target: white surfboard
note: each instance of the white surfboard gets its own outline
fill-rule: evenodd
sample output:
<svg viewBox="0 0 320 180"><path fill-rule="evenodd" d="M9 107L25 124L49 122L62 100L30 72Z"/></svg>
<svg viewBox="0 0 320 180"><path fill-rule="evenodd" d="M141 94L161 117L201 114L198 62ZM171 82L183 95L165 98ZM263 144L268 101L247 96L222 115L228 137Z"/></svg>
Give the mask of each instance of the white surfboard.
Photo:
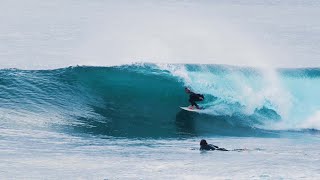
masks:
<svg viewBox="0 0 320 180"><path fill-rule="evenodd" d="M192 112L199 112L203 111L203 109L199 109L193 108L195 109L191 109L188 107L180 107L181 109Z"/></svg>

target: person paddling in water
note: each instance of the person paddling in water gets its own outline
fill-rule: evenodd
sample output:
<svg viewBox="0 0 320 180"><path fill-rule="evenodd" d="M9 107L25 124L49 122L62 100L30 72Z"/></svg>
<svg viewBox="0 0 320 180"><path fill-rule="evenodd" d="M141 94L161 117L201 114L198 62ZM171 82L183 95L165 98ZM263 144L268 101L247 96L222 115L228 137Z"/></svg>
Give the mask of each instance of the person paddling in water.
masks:
<svg viewBox="0 0 320 180"><path fill-rule="evenodd" d="M205 139L202 139L200 142L200 150L203 151L208 151L212 150L212 151L216 150L221 151L230 151L224 148L221 148L217 146L210 144L209 145Z"/></svg>
<svg viewBox="0 0 320 180"><path fill-rule="evenodd" d="M193 109L195 108L200 109L200 108L196 103L196 101L202 101L204 100L204 96L201 94L197 94L191 91L189 88L185 87L185 91L188 95L189 93L189 101L191 104L189 107L189 109Z"/></svg>
<svg viewBox="0 0 320 180"><path fill-rule="evenodd" d="M234 149L230 150L216 146L217 145L208 144L206 140L204 139L203 138L200 142L200 149L198 150L203 151L235 151L239 152L248 151L250 150L246 148L242 149Z"/></svg>

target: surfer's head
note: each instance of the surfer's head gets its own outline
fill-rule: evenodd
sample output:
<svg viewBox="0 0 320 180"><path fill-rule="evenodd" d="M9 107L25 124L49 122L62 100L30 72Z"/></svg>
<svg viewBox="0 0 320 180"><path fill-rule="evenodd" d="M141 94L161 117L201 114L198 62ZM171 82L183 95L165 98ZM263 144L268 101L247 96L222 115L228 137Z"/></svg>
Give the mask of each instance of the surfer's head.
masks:
<svg viewBox="0 0 320 180"><path fill-rule="evenodd" d="M190 93L192 91L187 87L185 87L185 91L186 93Z"/></svg>
<svg viewBox="0 0 320 180"><path fill-rule="evenodd" d="M200 142L200 146L207 145L207 143L205 139L202 139Z"/></svg>

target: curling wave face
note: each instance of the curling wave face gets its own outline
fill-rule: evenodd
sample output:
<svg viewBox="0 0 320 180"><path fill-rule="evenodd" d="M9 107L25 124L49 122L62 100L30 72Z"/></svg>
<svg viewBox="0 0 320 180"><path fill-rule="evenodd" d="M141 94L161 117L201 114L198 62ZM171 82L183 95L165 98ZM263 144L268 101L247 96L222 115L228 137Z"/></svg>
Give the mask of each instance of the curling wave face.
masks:
<svg viewBox="0 0 320 180"><path fill-rule="evenodd" d="M28 70L6 69L0 70L0 96L1 104L0 109L2 125L5 127L43 129L72 133L85 133L121 137L168 137L205 135L212 136L218 135L237 136L272 136L284 131L292 130L303 131L320 131L320 105L318 92L320 92L320 69L284 69L272 70L215 65L135 64L111 67L71 67L53 70ZM190 86L194 91L205 95L205 100L202 104L206 109L200 114L183 111L178 106L188 106L188 98L184 91L184 86Z"/></svg>

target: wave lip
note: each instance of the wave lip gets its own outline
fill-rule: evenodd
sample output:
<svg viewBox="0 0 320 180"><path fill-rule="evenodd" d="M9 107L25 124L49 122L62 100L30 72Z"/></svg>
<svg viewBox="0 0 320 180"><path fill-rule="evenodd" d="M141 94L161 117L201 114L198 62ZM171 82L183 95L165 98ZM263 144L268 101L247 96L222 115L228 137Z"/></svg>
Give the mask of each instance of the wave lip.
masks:
<svg viewBox="0 0 320 180"><path fill-rule="evenodd" d="M45 128L68 132L98 134L113 136L138 137L164 137L208 135L247 136L263 136L274 135L276 130L309 129L320 130L319 102L315 98L320 90L320 69L281 69L269 71L255 68L218 65L152 64L142 64L107 67L93 67L83 66L71 67L53 70L29 70L7 69L0 70L0 99L2 103L0 110L6 119L6 126L15 127L20 127L26 124L32 125L31 128ZM179 107L188 105L188 96L183 92L184 86L189 86L196 92L205 94L205 101L201 103L207 110L200 114L182 111Z"/></svg>

